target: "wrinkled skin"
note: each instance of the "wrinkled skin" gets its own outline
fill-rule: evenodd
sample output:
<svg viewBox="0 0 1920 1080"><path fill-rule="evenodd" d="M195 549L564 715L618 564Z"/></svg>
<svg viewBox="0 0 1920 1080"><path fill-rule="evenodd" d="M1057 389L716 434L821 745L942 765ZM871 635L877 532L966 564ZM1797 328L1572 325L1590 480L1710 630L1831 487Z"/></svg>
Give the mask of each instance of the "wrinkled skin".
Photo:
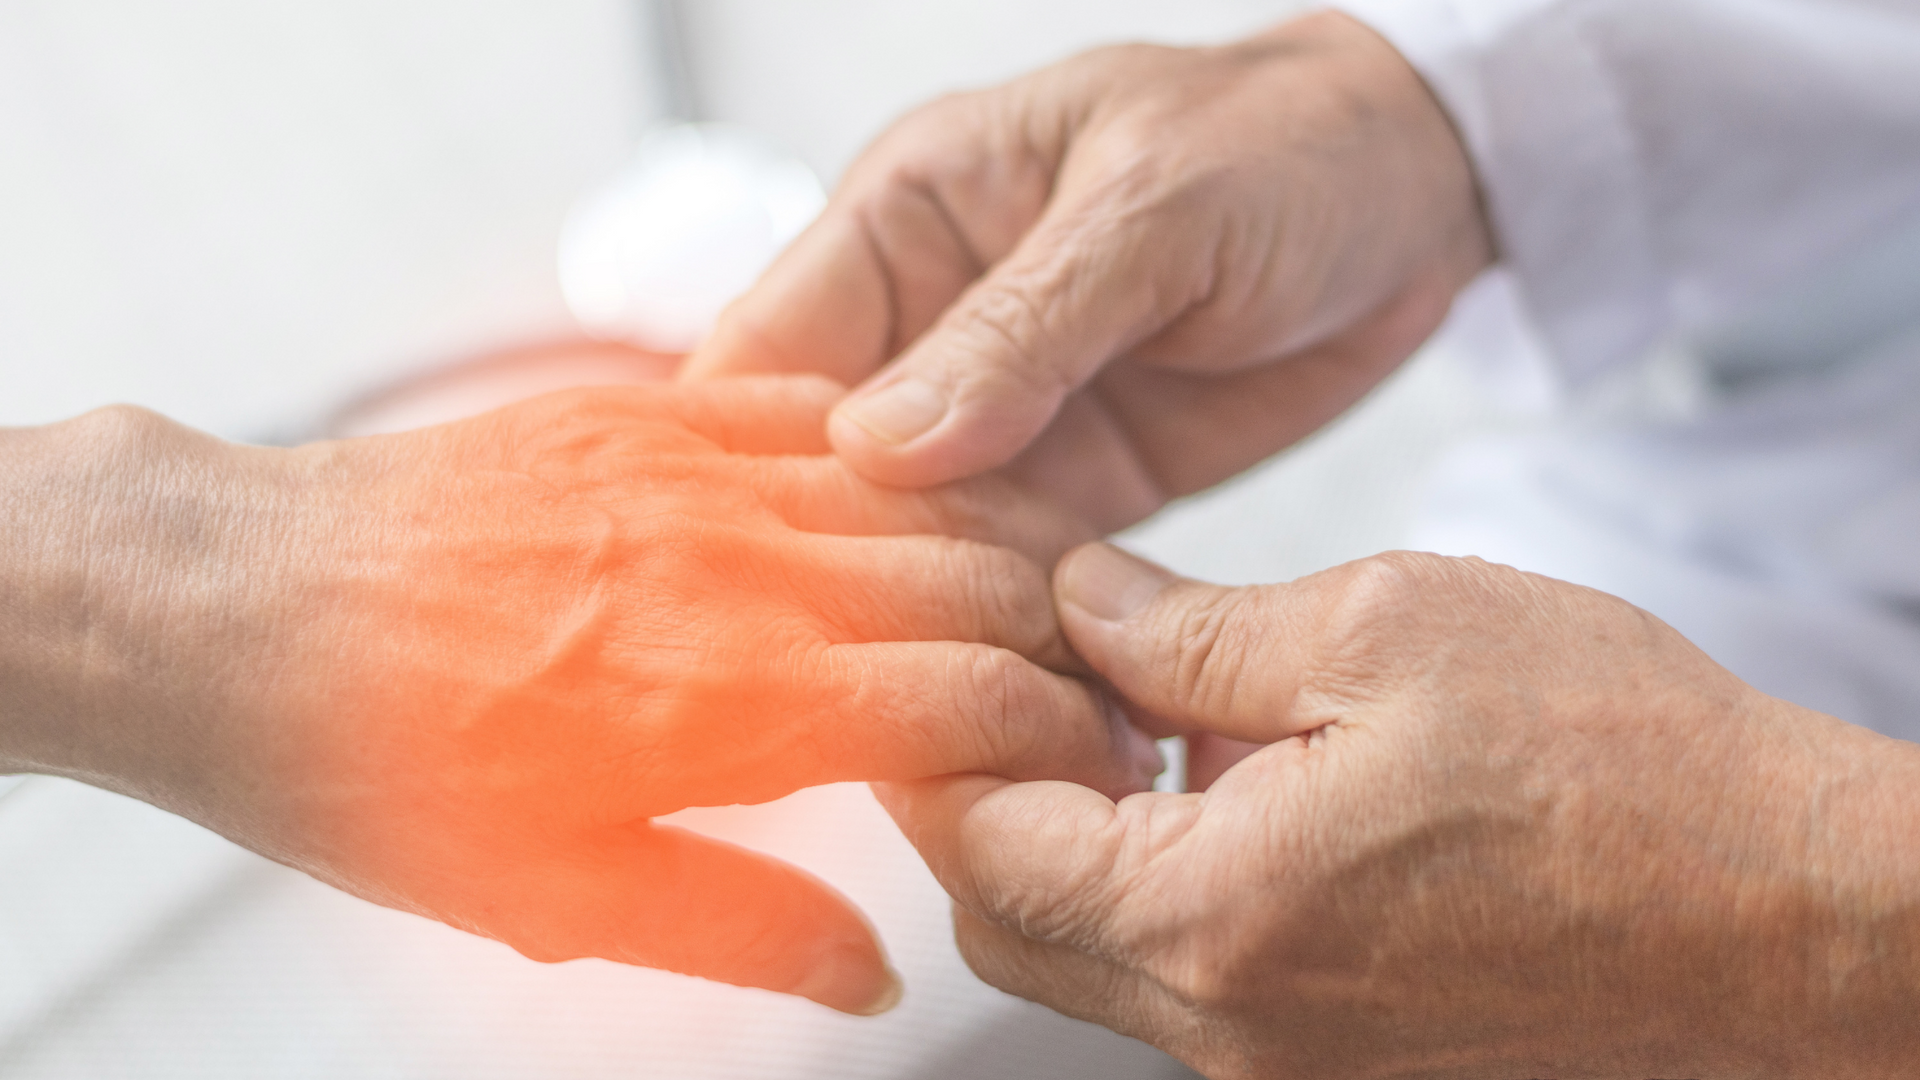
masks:
<svg viewBox="0 0 1920 1080"><path fill-rule="evenodd" d="M647 821L683 807L769 800L811 784L977 770L1074 779L1116 794L1143 788L1157 764L1150 745L1085 685L1039 666L1066 664L1042 569L1026 556L979 540L1011 541L1045 561L1082 536L1078 527L991 481L923 493L888 492L857 479L827 453L821 423L840 391L823 379L561 393L468 421L409 433L280 450L227 445L137 410L109 410L50 428L5 433L10 552L0 766L61 773L147 799L355 894L493 937L541 960L596 956L799 993L852 1012L884 1007L897 991L869 927L838 893L782 863Z"/></svg>
<svg viewBox="0 0 1920 1080"><path fill-rule="evenodd" d="M1392 371L1440 323L1458 289L1491 261L1493 249L1467 159L1447 118L1415 72L1386 41L1346 15L1323 12L1225 48L1130 47L1094 51L995 89L942 99L904 118L854 163L823 215L727 313L685 370L689 377L773 371L814 371L859 388L835 413L828 429L837 452L864 476L903 487L940 483L1003 465L1107 531L1141 520L1169 499L1222 481L1320 427Z"/></svg>
<svg viewBox="0 0 1920 1080"><path fill-rule="evenodd" d="M963 776L882 786L883 798L954 897L959 944L974 970L996 986L1158 1044L1215 1078L1524 1077L1910 1077L1920 1050L1912 1009L1920 972L1920 749L1755 692L1648 614L1605 594L1479 562L1401 553L1367 560L1285 585L1230 590L1184 581L1097 544L1068 556L1055 579L1062 621L1072 644L1140 710L1173 727L1264 744L1197 795L1141 794L1116 803L1076 786Z"/></svg>

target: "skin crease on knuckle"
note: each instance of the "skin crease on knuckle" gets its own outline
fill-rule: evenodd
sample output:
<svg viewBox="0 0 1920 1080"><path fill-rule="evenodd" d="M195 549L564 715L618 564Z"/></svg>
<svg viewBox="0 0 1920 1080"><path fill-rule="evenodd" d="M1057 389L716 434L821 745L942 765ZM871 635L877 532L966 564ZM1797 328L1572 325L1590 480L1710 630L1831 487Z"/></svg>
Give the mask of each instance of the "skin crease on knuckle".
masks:
<svg viewBox="0 0 1920 1080"><path fill-rule="evenodd" d="M1045 771L1053 751L1066 748L1053 745L1056 735L1049 725L1035 724L1035 717L1046 717L1054 706L1038 672L1017 656L1004 650L975 647L959 652L950 662L960 668L952 682L972 701L967 710L977 723L968 734L975 742L976 759L980 764L998 763L1000 768L1032 776L1036 767Z"/></svg>

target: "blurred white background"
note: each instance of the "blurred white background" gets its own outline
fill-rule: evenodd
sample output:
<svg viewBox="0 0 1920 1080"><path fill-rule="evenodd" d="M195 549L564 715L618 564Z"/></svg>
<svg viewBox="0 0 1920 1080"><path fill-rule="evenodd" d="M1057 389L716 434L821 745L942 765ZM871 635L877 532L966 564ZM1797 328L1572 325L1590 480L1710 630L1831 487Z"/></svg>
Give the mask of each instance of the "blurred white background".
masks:
<svg viewBox="0 0 1920 1080"><path fill-rule="evenodd" d="M571 332L555 281L554 243L570 203L613 169L664 107L650 17L628 0L164 0L8 0L0 23L0 424L44 423L114 401L137 402L232 439L272 439L302 432L351 395L426 363ZM906 1007L883 1021L855 1022L763 995L589 963L540 968L490 944L347 899L157 811L61 782L37 779L0 796L0 1073L11 1077L214 1076L1173 1076L1170 1062L980 988L958 965L937 891L859 788L804 795L775 817L716 810L705 826L778 850L839 883L874 913L912 986ZM756 127L831 178L896 113L944 90L986 84L1093 44L1129 39L1192 42L1226 39L1283 18L1292 0L814 0L692 0L679 10L697 113ZM1187 571L1230 581L1285 578L1398 543L1426 462L1498 414L1443 352L1428 354L1335 430L1223 492L1194 500L1131 535L1133 545Z"/></svg>

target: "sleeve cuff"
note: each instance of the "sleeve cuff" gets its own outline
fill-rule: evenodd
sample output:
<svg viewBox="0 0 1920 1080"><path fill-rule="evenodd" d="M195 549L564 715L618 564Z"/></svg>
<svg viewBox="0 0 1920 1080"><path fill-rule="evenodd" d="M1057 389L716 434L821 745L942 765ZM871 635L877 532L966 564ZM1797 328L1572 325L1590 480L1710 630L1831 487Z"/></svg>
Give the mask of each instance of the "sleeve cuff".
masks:
<svg viewBox="0 0 1920 1080"><path fill-rule="evenodd" d="M1636 140L1600 55L1583 39L1581 11L1588 6L1573 0L1340 0L1330 5L1365 23L1392 43L1423 76L1459 130L1477 173L1505 266L1513 273L1519 295L1569 386L1579 387L1642 355L1672 324L1668 293L1656 253Z"/></svg>

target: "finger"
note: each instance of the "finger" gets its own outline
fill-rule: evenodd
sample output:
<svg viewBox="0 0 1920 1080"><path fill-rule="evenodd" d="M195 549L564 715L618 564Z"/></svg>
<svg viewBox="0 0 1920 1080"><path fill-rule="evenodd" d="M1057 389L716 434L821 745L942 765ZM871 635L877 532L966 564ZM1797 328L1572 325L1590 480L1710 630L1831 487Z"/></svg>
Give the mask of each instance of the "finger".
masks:
<svg viewBox="0 0 1920 1080"><path fill-rule="evenodd" d="M1122 894L1121 857L1127 837L1113 801L1076 784L1016 781L984 775L956 775L873 786L877 796L950 896L975 917L1014 929L1028 937L1111 956L1119 951L1104 929ZM1141 798L1164 800L1178 797L1150 795Z"/></svg>
<svg viewBox="0 0 1920 1080"><path fill-rule="evenodd" d="M1003 991L1047 1006L1068 1016L1098 1024L1137 1038L1160 1026L1154 1019L1169 1007L1166 992L1139 972L1068 946L1035 940L1008 928L981 919L956 904L954 915L955 942L968 966L982 981Z"/></svg>
<svg viewBox="0 0 1920 1080"><path fill-rule="evenodd" d="M1271 743L1323 725L1338 717L1338 695L1302 700L1302 688L1334 686L1358 694L1367 680L1358 668L1321 672L1322 644L1337 613L1338 593L1324 576L1292 584L1231 589L1185 580L1107 544L1089 544L1070 553L1055 570L1055 593L1063 629L1073 647L1131 703L1173 724L1256 743Z"/></svg>
<svg viewBox="0 0 1920 1080"><path fill-rule="evenodd" d="M1059 126L1024 122L1030 99L1017 88L944 98L905 117L856 159L824 213L719 320L715 331L684 369L690 378L758 372L817 371L851 386L867 377L924 330L992 263L1003 257L1038 217L1053 187L1056 150L1034 144L1033 130Z"/></svg>
<svg viewBox="0 0 1920 1080"><path fill-rule="evenodd" d="M905 491L881 487L853 473L839 459L794 457L764 462L752 474L757 495L793 527L807 532L857 536L944 535L1012 548L1050 568L1068 549L1097 536L1086 522L1004 477L985 477L922 491Z"/></svg>
<svg viewBox="0 0 1920 1080"><path fill-rule="evenodd" d="M1149 220L1112 193L1090 192L1085 200L1052 209L1007 258L966 291L930 330L881 374L861 387L834 411L828 431L836 451L864 476L895 486L922 487L970 476L1008 463L1044 429L1068 394L1085 383L1109 360L1162 327L1193 301L1204 274L1187 273L1185 253L1169 248L1168 237L1185 235L1176 222Z"/></svg>
<svg viewBox="0 0 1920 1080"><path fill-rule="evenodd" d="M688 746L668 746L666 756L682 765L673 777L661 777L660 804L707 805L717 797L728 803L771 799L803 787L850 780L897 780L960 772L981 772L1018 778L1065 780L1112 798L1146 790L1164 765L1152 739L1136 731L1094 688L1035 666L1009 651L976 644L894 642L829 646L792 670L769 699L781 703L777 712L763 703L716 699L709 721L688 732ZM729 754L700 753L695 739L727 731Z"/></svg>
<svg viewBox="0 0 1920 1080"><path fill-rule="evenodd" d="M730 453L749 455L823 455L829 452L824 423L831 409L844 394L843 388L827 379L808 376L762 377L667 387L665 401L673 416L690 430Z"/></svg>
<svg viewBox="0 0 1920 1080"><path fill-rule="evenodd" d="M1097 1023L1131 1017L1129 1033L1144 1036L1164 1017L1177 1017L1178 1003L1153 976L1133 943L1163 937L1153 924L1126 930L1120 924L1140 866L1153 865L1198 821L1200 797L1152 794L1135 796L1119 807L1081 788L1053 783L1014 783L993 777L955 776L873 786L877 797L956 902L956 937L969 964L986 982Z"/></svg>
<svg viewBox="0 0 1920 1080"><path fill-rule="evenodd" d="M478 917L466 921L534 959L550 962L595 957L802 996L844 1012L869 1015L888 1009L899 1000L900 986L871 927L845 897L804 871L766 856L671 827L643 824L612 830L584 851L568 850L543 863L490 881Z"/></svg>
<svg viewBox="0 0 1920 1080"><path fill-rule="evenodd" d="M836 725L814 739L835 759L855 764L855 771L841 770L835 779L893 780L966 772L986 773L1022 780L1063 780L1113 799L1148 789L1164 765L1154 740L1130 726L1121 712L1087 684L1043 669L1006 650L964 643L877 643L832 647L826 684L843 688L843 714L858 721Z"/></svg>
<svg viewBox="0 0 1920 1080"><path fill-rule="evenodd" d="M807 608L829 624L832 640L841 643L885 641L972 642L1006 649L1042 666L1062 671L1076 662L1058 629L1046 572L1030 560L1006 548L938 537L856 538L808 536L795 541L796 582Z"/></svg>
<svg viewBox="0 0 1920 1080"><path fill-rule="evenodd" d="M850 386L884 363L892 330L891 283L858 214L839 198L780 255L753 287L725 308L708 338L684 364L679 375L684 382L734 375L813 372Z"/></svg>

